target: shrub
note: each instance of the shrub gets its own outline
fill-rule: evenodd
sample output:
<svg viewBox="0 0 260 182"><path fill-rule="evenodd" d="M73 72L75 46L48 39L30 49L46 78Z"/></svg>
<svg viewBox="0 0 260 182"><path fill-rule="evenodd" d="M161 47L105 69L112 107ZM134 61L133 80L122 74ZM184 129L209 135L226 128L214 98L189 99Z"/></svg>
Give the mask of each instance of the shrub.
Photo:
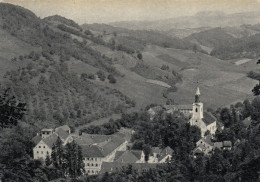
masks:
<svg viewBox="0 0 260 182"><path fill-rule="evenodd" d="M116 80L114 76L110 74L111 75L107 75L109 76L107 77L110 83L114 83L112 84L116 83Z"/></svg>

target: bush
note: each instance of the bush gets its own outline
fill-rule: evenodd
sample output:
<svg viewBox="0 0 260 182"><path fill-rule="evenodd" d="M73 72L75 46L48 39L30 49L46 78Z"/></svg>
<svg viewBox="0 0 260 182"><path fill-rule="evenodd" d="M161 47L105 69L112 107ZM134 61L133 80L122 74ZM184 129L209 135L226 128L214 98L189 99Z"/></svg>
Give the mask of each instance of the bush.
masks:
<svg viewBox="0 0 260 182"><path fill-rule="evenodd" d="M106 77L104 72L100 70L97 72L98 77L101 81L105 81L105 79Z"/></svg>
<svg viewBox="0 0 260 182"><path fill-rule="evenodd" d="M110 83L114 83L112 84L116 83L116 80L114 76L110 74L111 75L107 75L109 76L107 77Z"/></svg>

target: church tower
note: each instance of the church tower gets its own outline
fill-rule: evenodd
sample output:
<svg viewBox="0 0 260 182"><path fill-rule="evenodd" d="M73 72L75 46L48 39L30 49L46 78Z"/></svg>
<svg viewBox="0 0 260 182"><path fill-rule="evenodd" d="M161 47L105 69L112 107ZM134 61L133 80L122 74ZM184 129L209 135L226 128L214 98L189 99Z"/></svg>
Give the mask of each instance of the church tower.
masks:
<svg viewBox="0 0 260 182"><path fill-rule="evenodd" d="M193 104L193 109L192 114L193 112L192 117L190 123L192 125L197 125L199 121L200 123L203 118L203 103L200 102L200 91L198 87L197 90L195 94L195 102Z"/></svg>

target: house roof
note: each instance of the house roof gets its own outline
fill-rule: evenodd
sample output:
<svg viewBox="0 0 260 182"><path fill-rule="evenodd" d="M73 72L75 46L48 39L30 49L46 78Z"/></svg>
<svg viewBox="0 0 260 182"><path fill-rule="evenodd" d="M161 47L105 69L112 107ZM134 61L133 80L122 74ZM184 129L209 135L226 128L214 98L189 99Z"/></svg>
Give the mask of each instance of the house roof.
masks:
<svg viewBox="0 0 260 182"><path fill-rule="evenodd" d="M209 125L215 122L216 121L217 121L216 117L213 116L212 113L208 112L204 112L204 116L203 120L206 125Z"/></svg>
<svg viewBox="0 0 260 182"><path fill-rule="evenodd" d="M142 150L130 150L138 159L139 161L141 159L143 152Z"/></svg>
<svg viewBox="0 0 260 182"><path fill-rule="evenodd" d="M140 160L141 156L141 154L139 159L134 153L134 151L126 150L128 151L124 151L122 152L120 151L116 152L116 156L114 160L115 162L130 163L134 163L139 160Z"/></svg>
<svg viewBox="0 0 260 182"><path fill-rule="evenodd" d="M39 135L38 135L34 137L33 136L32 140L35 145L39 143L42 139L43 138Z"/></svg>
<svg viewBox="0 0 260 182"><path fill-rule="evenodd" d="M67 125L62 125L64 126L57 127L55 130L61 129L65 131L69 131L70 129L71 128Z"/></svg>
<svg viewBox="0 0 260 182"><path fill-rule="evenodd" d="M167 155L171 155L172 157L173 151L174 153L173 149L168 146L161 151L159 159L158 158L159 161L166 157Z"/></svg>
<svg viewBox="0 0 260 182"><path fill-rule="evenodd" d="M60 128L61 129L58 129L54 132L62 139L60 140L64 140L62 141L66 140L69 135L67 132Z"/></svg>
<svg viewBox="0 0 260 182"><path fill-rule="evenodd" d="M223 141L223 147L232 147L232 142L230 141Z"/></svg>
<svg viewBox="0 0 260 182"><path fill-rule="evenodd" d="M40 131L53 131L53 129L45 128L44 128Z"/></svg>
<svg viewBox="0 0 260 182"><path fill-rule="evenodd" d="M86 157L104 157L111 153L113 151L117 148L126 141L125 140L125 139L118 136L109 135L107 136L106 137L106 141L101 140L103 141L100 143L91 143L88 145L87 146L84 142L80 142L82 143L78 145L81 145L83 149L83 156ZM81 140L77 140L76 142L80 141ZM88 140L90 138L87 138L87 142ZM109 139L107 138L110 137ZM91 139L93 139L92 137Z"/></svg>
<svg viewBox="0 0 260 182"><path fill-rule="evenodd" d="M212 141L211 140L211 135L207 135L206 137L202 138L203 141L208 144L212 146L214 145Z"/></svg>
<svg viewBox="0 0 260 182"><path fill-rule="evenodd" d="M89 136L85 136L84 135L80 136L72 136L73 140L79 145L90 145L94 143L93 138L92 140Z"/></svg>
<svg viewBox="0 0 260 182"><path fill-rule="evenodd" d="M103 153L102 154L102 149L95 145L81 145L82 151L83 158L84 157L105 157Z"/></svg>
<svg viewBox="0 0 260 182"><path fill-rule="evenodd" d="M51 147L52 149L53 144L55 143L58 138L59 137L55 134L53 134L51 135L46 138L42 139L44 143L46 143L50 149Z"/></svg>
<svg viewBox="0 0 260 182"><path fill-rule="evenodd" d="M192 105L191 104L189 105L175 105L175 107L179 110L192 110Z"/></svg>
<svg viewBox="0 0 260 182"><path fill-rule="evenodd" d="M193 150L193 154L202 154L203 153L201 148L199 147L198 147Z"/></svg>
<svg viewBox="0 0 260 182"><path fill-rule="evenodd" d="M131 165L133 169L140 170L152 169L156 168L157 164L145 163L127 163L111 162L103 162L102 164L100 173L111 172L116 172L114 171L120 170L125 167L129 167L127 166Z"/></svg>
<svg viewBox="0 0 260 182"><path fill-rule="evenodd" d="M220 150L223 146L223 142L215 142L214 144L214 148L219 148Z"/></svg>
<svg viewBox="0 0 260 182"><path fill-rule="evenodd" d="M206 147L202 144L200 144L196 147L199 148L203 151L204 150L206 150Z"/></svg>
<svg viewBox="0 0 260 182"><path fill-rule="evenodd" d="M192 110L192 104L188 104L190 105L164 105L164 108L167 110Z"/></svg>

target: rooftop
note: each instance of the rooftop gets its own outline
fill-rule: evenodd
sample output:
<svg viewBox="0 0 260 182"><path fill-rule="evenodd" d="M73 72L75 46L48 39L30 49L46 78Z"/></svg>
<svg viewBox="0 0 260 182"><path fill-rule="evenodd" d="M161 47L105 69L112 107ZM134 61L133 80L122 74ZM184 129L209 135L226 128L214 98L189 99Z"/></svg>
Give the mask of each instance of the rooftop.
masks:
<svg viewBox="0 0 260 182"><path fill-rule="evenodd" d="M142 152L141 150L139 151L135 150L131 151L132 150L128 150L126 151L117 151L115 155L114 161L116 162L129 163L134 163L139 160L141 159Z"/></svg>
<svg viewBox="0 0 260 182"><path fill-rule="evenodd" d="M44 143L46 143L50 149L51 147L52 149L53 144L57 141L58 137L57 134L53 134L51 135L46 138L42 139Z"/></svg>
<svg viewBox="0 0 260 182"><path fill-rule="evenodd" d="M209 125L215 122L216 121L217 121L216 117L211 114L213 113L208 112L204 112L204 116L203 120L206 125Z"/></svg>
<svg viewBox="0 0 260 182"><path fill-rule="evenodd" d="M83 157L105 157L125 142L125 139L118 136L110 135L108 135L107 134L105 142L104 140L100 140L101 143L90 143L92 142L87 139L89 139L88 137L85 141L89 142L89 144L88 145L82 141L80 145L79 140L76 141L82 148ZM92 139L95 139L93 138L89 137ZM107 138L110 137L110 139Z"/></svg>
<svg viewBox="0 0 260 182"><path fill-rule="evenodd" d="M61 129L65 131L69 131L70 129L71 128L67 125L62 125L64 126L57 127L55 130Z"/></svg>

